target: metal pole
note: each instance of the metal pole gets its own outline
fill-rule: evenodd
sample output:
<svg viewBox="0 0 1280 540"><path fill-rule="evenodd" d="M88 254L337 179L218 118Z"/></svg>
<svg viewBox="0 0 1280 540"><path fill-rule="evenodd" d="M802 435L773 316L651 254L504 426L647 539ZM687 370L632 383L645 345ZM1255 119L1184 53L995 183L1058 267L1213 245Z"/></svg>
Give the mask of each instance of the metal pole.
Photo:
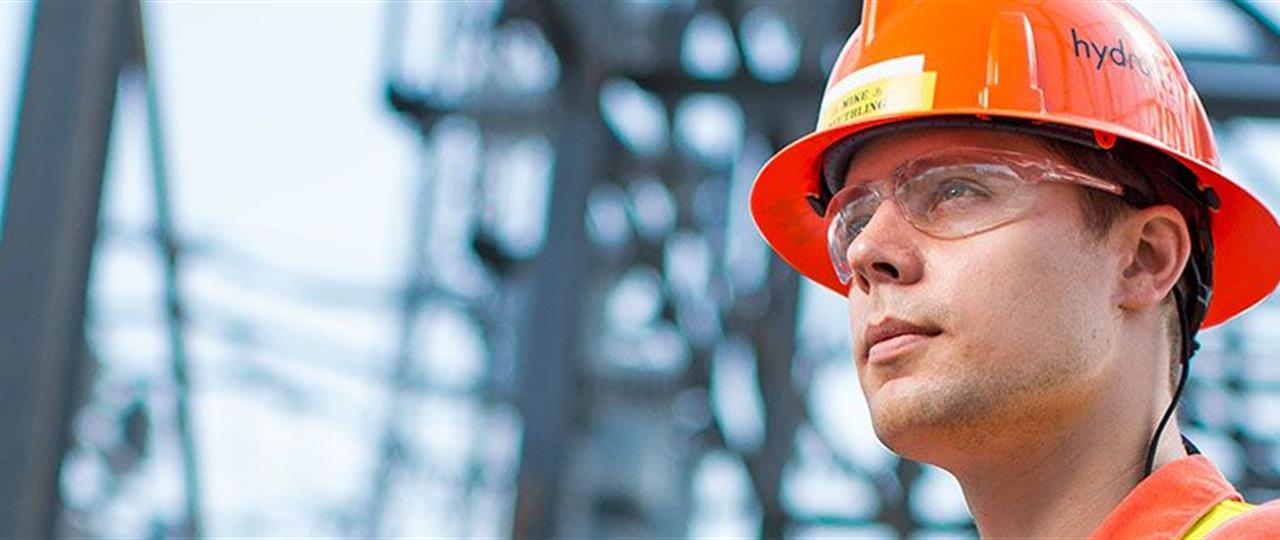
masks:
<svg viewBox="0 0 1280 540"><path fill-rule="evenodd" d="M3 240L0 244L0 423L6 431L0 439L0 538L52 538L57 532L60 463L70 440L70 423L81 397L79 390L86 370L83 329L87 281L97 229L99 203L118 77L130 38L129 4L121 2L41 2L36 5L11 166Z"/></svg>
<svg viewBox="0 0 1280 540"><path fill-rule="evenodd" d="M168 321L168 337L171 355L171 366L175 387L175 403L178 433L183 455L183 478L185 490L185 521L183 529L184 536L198 538L202 536L200 513L197 451L189 399L192 388L190 381L184 335L185 314L179 289L180 250L174 229L169 191L168 169L165 158L164 135L155 74L149 60L140 2L130 1L130 13L135 35L133 62L141 76L145 94L147 123L156 214L156 239L162 252L164 275L165 308Z"/></svg>
<svg viewBox="0 0 1280 540"><path fill-rule="evenodd" d="M577 55L566 42L566 29L558 27L554 9L542 8L549 38L560 42L556 49L563 71L557 98L558 104L556 150L546 242L532 269L534 287L531 301L523 319L518 370L518 402L524 423L513 529L514 538L549 538L558 536L562 485L573 427L576 387L574 381L580 362L578 334L587 245L584 221L589 186L602 175L604 140L608 134L596 107L602 76L588 58Z"/></svg>
<svg viewBox="0 0 1280 540"><path fill-rule="evenodd" d="M406 282L402 294L397 356L385 382L391 393L390 406L385 416L379 451L379 457L371 495L365 516L365 533L371 538L384 536L382 528L388 500L391 494L393 476L400 460L403 443L403 418L412 406L410 391L415 382L415 341L420 312L433 287L429 266L428 241L432 216L433 194L435 187L433 169L436 160L432 156L426 163L411 210L413 222L409 248L410 256ZM430 126L424 123L420 128L424 138L429 136Z"/></svg>

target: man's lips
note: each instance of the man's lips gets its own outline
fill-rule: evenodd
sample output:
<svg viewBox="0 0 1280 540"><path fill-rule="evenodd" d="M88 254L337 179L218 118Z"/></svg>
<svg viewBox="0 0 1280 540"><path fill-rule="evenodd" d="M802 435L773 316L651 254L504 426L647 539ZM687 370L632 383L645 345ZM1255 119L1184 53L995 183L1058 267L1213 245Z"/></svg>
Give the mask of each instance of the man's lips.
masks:
<svg viewBox="0 0 1280 540"><path fill-rule="evenodd" d="M942 333L941 329L931 325L910 322L889 317L867 327L864 333L863 348L863 357L871 364L887 362L901 353L929 339Z"/></svg>

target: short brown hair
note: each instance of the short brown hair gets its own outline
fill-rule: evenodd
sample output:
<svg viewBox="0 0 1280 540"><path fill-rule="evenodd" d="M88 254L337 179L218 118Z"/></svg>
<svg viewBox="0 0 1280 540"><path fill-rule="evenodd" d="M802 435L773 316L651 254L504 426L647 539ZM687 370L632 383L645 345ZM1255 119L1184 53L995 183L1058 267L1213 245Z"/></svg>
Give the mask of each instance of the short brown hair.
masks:
<svg viewBox="0 0 1280 540"><path fill-rule="evenodd" d="M1050 151L1081 171L1099 178L1111 180L1148 194L1153 193L1151 178L1136 165L1138 160L1130 159L1123 148L1100 150L1057 139L1044 138L1046 145ZM1095 240L1100 240L1107 235L1116 222L1132 213L1136 208L1117 196L1097 189L1081 189L1078 199L1085 228ZM1183 338L1183 332L1177 306L1172 291L1162 300L1161 307L1165 314L1165 330L1170 350L1169 383L1171 389L1176 386L1180 374Z"/></svg>

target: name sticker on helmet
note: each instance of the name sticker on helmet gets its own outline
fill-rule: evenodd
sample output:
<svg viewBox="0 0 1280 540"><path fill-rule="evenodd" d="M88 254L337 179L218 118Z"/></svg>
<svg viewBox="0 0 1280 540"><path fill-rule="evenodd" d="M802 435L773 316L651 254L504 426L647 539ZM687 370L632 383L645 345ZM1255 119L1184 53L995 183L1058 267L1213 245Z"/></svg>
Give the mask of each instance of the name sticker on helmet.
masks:
<svg viewBox="0 0 1280 540"><path fill-rule="evenodd" d="M924 58L922 54L883 61L866 67L847 75L827 91L823 99L817 130L823 130L851 123L855 120L875 115L932 109L937 72L923 72Z"/></svg>

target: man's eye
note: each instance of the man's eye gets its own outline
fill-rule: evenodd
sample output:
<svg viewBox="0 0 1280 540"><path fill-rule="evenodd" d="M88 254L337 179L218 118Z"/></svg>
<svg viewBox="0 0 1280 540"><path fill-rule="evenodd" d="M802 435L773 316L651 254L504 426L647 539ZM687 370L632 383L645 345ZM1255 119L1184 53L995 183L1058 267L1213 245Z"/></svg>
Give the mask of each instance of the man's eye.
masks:
<svg viewBox="0 0 1280 540"><path fill-rule="evenodd" d="M972 183L974 182L967 179L956 178L945 181L940 187L938 191L938 202L942 202L955 199L971 196L984 196L985 192Z"/></svg>

